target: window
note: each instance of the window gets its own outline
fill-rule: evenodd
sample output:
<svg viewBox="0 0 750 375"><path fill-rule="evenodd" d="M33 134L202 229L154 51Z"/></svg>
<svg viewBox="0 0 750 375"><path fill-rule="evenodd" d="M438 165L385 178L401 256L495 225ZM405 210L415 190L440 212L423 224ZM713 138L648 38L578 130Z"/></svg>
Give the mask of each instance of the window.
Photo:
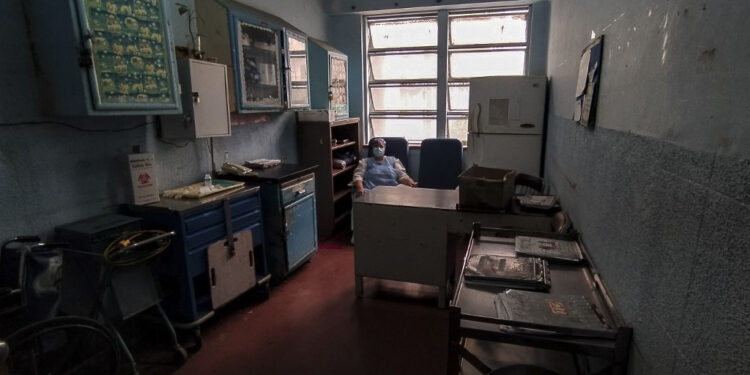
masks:
<svg viewBox="0 0 750 375"><path fill-rule="evenodd" d="M366 63L367 75L367 136L399 136L416 143L425 138L444 137L458 138L466 143L469 100L469 79L473 77L496 75L521 75L525 73L527 50L527 24L528 8L512 8L480 11L452 12L445 11L394 17L370 17L366 18L367 36ZM446 66L446 72L440 75L439 66ZM445 103L441 103L440 94L445 96ZM448 35L442 41L439 35Z"/></svg>

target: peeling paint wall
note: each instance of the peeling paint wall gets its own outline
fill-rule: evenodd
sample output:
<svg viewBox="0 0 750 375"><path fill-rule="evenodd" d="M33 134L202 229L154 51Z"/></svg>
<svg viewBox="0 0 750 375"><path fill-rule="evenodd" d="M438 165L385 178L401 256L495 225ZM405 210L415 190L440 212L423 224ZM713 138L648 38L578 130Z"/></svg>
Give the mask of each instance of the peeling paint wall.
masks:
<svg viewBox="0 0 750 375"><path fill-rule="evenodd" d="M573 219L625 318L634 328L634 344L631 351L630 374L745 374L750 366L750 287L747 282L750 268L750 131L747 125L750 110L747 100L750 87L749 48L750 24L745 19L750 3L735 1L630 1L552 0L548 69L551 85L545 177ZM604 34L604 56L596 128L587 130L572 122L576 78L581 51L594 35Z"/></svg>

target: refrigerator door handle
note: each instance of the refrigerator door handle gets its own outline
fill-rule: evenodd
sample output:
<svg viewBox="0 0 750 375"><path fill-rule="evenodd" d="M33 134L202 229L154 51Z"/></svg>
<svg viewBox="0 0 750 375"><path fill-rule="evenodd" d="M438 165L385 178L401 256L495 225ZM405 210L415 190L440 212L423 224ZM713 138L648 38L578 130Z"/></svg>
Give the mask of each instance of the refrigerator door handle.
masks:
<svg viewBox="0 0 750 375"><path fill-rule="evenodd" d="M479 133L478 125L479 117L481 113L481 103L476 103L475 107L470 109L469 118L469 133Z"/></svg>

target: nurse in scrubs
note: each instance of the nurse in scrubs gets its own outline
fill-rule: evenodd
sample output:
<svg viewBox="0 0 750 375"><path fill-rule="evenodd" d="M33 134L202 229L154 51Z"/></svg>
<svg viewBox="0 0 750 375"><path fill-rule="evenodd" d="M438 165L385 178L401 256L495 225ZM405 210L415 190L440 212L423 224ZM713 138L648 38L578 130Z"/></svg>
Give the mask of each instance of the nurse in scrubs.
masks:
<svg viewBox="0 0 750 375"><path fill-rule="evenodd" d="M370 143L373 153L372 157L361 159L353 174L353 179L355 190L355 194L358 198L367 192L377 186L396 186L401 184L413 187L418 186L408 175L400 160L392 156L385 156L386 141L381 138L375 138Z"/></svg>

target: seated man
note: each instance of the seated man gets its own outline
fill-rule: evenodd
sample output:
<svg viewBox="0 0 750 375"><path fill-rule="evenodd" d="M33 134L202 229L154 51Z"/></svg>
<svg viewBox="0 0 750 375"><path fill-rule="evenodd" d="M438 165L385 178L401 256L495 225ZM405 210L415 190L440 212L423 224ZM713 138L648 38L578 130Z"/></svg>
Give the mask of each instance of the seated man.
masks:
<svg viewBox="0 0 750 375"><path fill-rule="evenodd" d="M360 197L370 190L377 186L395 186L402 184L412 187L418 186L407 174L400 160L392 156L385 156L386 141L381 138L375 138L369 143L373 148L373 156L366 158L360 160L358 165L353 174L353 179L356 197Z"/></svg>

